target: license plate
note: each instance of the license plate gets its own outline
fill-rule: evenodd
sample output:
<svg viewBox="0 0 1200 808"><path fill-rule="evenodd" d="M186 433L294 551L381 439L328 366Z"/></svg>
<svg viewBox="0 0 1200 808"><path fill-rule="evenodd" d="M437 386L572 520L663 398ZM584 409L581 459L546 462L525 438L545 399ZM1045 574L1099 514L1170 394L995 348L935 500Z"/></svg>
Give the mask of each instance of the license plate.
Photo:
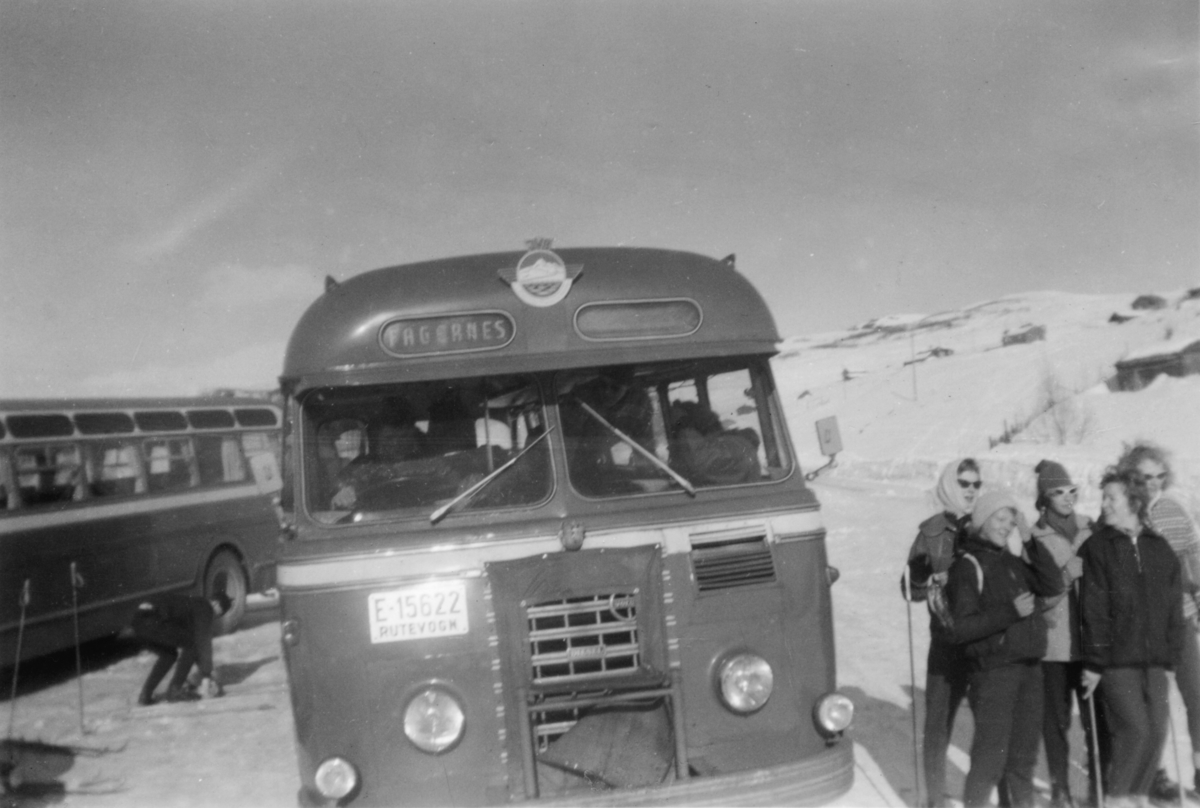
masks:
<svg viewBox="0 0 1200 808"><path fill-rule="evenodd" d="M384 592L370 593L368 604L370 637L372 644L406 641L467 634L469 632L465 581L445 581L404 587Z"/></svg>

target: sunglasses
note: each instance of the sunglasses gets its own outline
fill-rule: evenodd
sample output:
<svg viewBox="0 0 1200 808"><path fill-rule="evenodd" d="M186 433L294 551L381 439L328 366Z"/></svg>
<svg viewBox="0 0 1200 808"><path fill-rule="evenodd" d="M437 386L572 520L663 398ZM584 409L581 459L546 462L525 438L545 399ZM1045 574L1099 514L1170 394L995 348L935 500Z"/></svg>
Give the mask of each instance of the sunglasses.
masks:
<svg viewBox="0 0 1200 808"><path fill-rule="evenodd" d="M982 481L969 481L961 479L957 479L958 484L963 490L973 488L977 490L981 489L982 485Z"/></svg>
<svg viewBox="0 0 1200 808"><path fill-rule="evenodd" d="M1141 474L1142 480L1148 482L1154 480L1164 481L1167 475L1165 471L1161 473L1153 474Z"/></svg>
<svg viewBox="0 0 1200 808"><path fill-rule="evenodd" d="M1077 487L1072 487L1070 488L1066 488L1054 489L1046 493L1051 497L1074 496L1077 494Z"/></svg>

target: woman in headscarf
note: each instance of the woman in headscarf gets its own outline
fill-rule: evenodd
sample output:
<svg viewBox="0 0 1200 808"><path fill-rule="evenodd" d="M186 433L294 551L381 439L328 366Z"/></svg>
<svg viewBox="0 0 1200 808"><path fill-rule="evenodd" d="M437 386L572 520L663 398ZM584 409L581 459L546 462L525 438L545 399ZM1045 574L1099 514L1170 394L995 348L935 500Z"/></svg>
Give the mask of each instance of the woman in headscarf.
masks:
<svg viewBox="0 0 1200 808"><path fill-rule="evenodd" d="M944 626L932 606L941 601L939 590L945 585L955 552L969 522L972 508L982 484L979 466L973 458L963 458L952 462L943 469L936 487L936 495L942 510L921 523L909 553L907 579L910 584L905 594L915 601L927 601L931 606L930 628L931 640L927 660L923 754L926 789L929 807L938 808L945 804L945 780L946 756L958 708L967 693L969 668L960 648L946 636Z"/></svg>
<svg viewBox="0 0 1200 808"><path fill-rule="evenodd" d="M1184 638L1180 563L1168 543L1146 525L1148 496L1137 471L1112 469L1102 478L1102 522L1080 551L1084 564L1080 593L1082 619L1081 642L1084 661L1084 682L1089 696L1098 690L1109 740L1104 782L1110 806L1137 806L1146 803L1167 736L1169 715L1167 673L1179 657Z"/></svg>
<svg viewBox="0 0 1200 808"><path fill-rule="evenodd" d="M1009 539L1018 528L1020 510L1011 495L1002 489L982 493L972 509L971 528L950 571L946 590L953 618L950 639L961 644L971 667L968 695L975 723L963 801L965 808L988 806L993 787L1001 789L1002 804L1015 808L1034 806L1033 771L1037 762L1044 698L1041 660L1046 648L1046 631L1042 613L1036 609L1035 596L1050 597L1062 592L1062 575L1054 558L1039 541L1025 540L1020 555L1009 552Z"/></svg>

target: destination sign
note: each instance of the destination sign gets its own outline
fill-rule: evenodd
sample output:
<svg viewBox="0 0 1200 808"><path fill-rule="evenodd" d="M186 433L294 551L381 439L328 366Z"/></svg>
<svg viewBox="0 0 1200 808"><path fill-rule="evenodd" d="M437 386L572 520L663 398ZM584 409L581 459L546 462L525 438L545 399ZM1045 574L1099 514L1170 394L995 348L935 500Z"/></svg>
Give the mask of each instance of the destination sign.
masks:
<svg viewBox="0 0 1200 808"><path fill-rule="evenodd" d="M490 350L500 348L509 344L513 338L515 330L514 322L508 314L498 311L394 320L385 324L380 331L380 344L387 353L400 357L409 357L425 355Z"/></svg>

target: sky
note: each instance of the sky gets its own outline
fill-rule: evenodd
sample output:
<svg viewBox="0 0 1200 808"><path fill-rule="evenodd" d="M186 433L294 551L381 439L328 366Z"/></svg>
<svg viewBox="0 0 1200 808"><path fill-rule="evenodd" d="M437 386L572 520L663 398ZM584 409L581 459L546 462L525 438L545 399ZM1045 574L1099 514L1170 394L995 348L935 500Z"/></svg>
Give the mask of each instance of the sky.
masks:
<svg viewBox="0 0 1200 808"><path fill-rule="evenodd" d="M765 294L783 336L839 328L892 312L935 312L1030 289L1137 293L1200 286L1200 10L1194 0L1124 3L1111 0L789 0L785 2L416 2L261 0L39 2L0 0L0 397L187 394L217 387L270 388L279 374L290 329L330 275L343 279L377 267L466 253L522 249L530 237L552 237L556 246L646 245L737 257L738 268Z"/></svg>

